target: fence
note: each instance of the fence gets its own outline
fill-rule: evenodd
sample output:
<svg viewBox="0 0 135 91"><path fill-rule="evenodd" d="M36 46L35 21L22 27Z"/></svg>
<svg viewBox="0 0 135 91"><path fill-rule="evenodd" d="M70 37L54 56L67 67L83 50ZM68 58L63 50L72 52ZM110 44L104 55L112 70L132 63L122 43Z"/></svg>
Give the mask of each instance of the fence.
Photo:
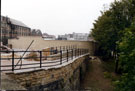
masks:
<svg viewBox="0 0 135 91"><path fill-rule="evenodd" d="M59 49L57 48L52 48L48 51L10 51L10 57L1 57L1 71L7 71L24 70L30 69L43 68L52 67L56 66L61 65L77 57L88 53L89 51L88 49L84 49L70 48L71 49L63 48L64 49L60 48ZM24 56L25 57L21 56L17 56L20 54L21 55L23 54ZM6 51L1 51L1 53L4 52ZM27 54L24 55L24 53L25 53Z"/></svg>

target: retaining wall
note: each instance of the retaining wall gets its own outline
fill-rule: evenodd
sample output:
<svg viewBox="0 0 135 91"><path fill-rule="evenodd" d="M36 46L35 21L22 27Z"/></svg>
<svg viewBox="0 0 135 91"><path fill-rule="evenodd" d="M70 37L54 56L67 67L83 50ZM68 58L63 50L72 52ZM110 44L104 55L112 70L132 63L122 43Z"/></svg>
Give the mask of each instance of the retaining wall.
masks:
<svg viewBox="0 0 135 91"><path fill-rule="evenodd" d="M66 40L43 40L43 39L42 37L30 36L26 36L24 37L19 37L19 39L10 39L8 40L8 44L12 44L12 47L18 49L26 49L30 44L33 39L34 41L32 45L31 45L30 49L34 49L38 50L49 47L53 47L68 46L76 46L78 48L85 48L89 49L91 53L93 53L95 46L94 48L94 43L89 41L80 41Z"/></svg>
<svg viewBox="0 0 135 91"><path fill-rule="evenodd" d="M72 63L60 68L51 69L47 70L41 70L29 72L23 73L19 73L15 74L13 73L7 74L16 81L27 89L31 91L45 91L47 90L52 91L57 90L70 91L79 89L80 85L80 81L83 77L86 71L87 66L89 57L89 55L88 55L81 57L77 59Z"/></svg>

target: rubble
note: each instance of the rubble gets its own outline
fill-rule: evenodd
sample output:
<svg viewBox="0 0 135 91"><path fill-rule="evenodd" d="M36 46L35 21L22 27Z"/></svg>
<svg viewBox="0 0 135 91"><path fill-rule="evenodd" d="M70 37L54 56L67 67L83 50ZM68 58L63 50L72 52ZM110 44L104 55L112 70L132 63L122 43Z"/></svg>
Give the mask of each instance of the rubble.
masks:
<svg viewBox="0 0 135 91"><path fill-rule="evenodd" d="M9 53L13 50L12 49L4 45L2 45L1 47L0 45L0 50L3 51L7 52L5 53Z"/></svg>

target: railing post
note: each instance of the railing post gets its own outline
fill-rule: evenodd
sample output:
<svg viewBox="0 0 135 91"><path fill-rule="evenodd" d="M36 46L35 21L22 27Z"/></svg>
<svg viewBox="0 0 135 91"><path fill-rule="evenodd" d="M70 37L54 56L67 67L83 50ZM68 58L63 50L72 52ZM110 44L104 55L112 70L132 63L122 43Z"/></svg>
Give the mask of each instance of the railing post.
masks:
<svg viewBox="0 0 135 91"><path fill-rule="evenodd" d="M81 49L79 49L79 57L81 54Z"/></svg>
<svg viewBox="0 0 135 91"><path fill-rule="evenodd" d="M80 55L82 55L82 49L80 49Z"/></svg>
<svg viewBox="0 0 135 91"><path fill-rule="evenodd" d="M42 51L40 51L40 69L42 66Z"/></svg>
<svg viewBox="0 0 135 91"><path fill-rule="evenodd" d="M83 55L83 49L81 49L81 55Z"/></svg>
<svg viewBox="0 0 135 91"><path fill-rule="evenodd" d="M82 54L84 54L84 49L82 49Z"/></svg>
<svg viewBox="0 0 135 91"><path fill-rule="evenodd" d="M81 48L80 50L80 56L81 54Z"/></svg>
<svg viewBox="0 0 135 91"><path fill-rule="evenodd" d="M80 53L82 56L82 49L80 49Z"/></svg>
<svg viewBox="0 0 135 91"><path fill-rule="evenodd" d="M50 54L52 55L53 54L52 50L54 49L51 47Z"/></svg>
<svg viewBox="0 0 135 91"><path fill-rule="evenodd" d="M56 48L56 55L58 53L57 46Z"/></svg>
<svg viewBox="0 0 135 91"><path fill-rule="evenodd" d="M75 49L75 59L76 57L76 47Z"/></svg>
<svg viewBox="0 0 135 91"><path fill-rule="evenodd" d="M66 45L66 51L68 49Z"/></svg>
<svg viewBox="0 0 135 91"><path fill-rule="evenodd" d="M62 64L62 50L60 50L60 64Z"/></svg>
<svg viewBox="0 0 135 91"><path fill-rule="evenodd" d="M72 60L73 58L73 48L72 50Z"/></svg>
<svg viewBox="0 0 135 91"><path fill-rule="evenodd" d="M12 52L12 71L14 71L14 49Z"/></svg>
<svg viewBox="0 0 135 91"><path fill-rule="evenodd" d="M67 63L68 61L68 48L67 50Z"/></svg>
<svg viewBox="0 0 135 91"><path fill-rule="evenodd" d="M78 56L80 56L80 49L78 49L78 54L79 52Z"/></svg>
<svg viewBox="0 0 135 91"><path fill-rule="evenodd" d="M65 45L64 47L64 52L65 50Z"/></svg>
<svg viewBox="0 0 135 91"><path fill-rule="evenodd" d="M54 53L54 47L52 47L52 56Z"/></svg>
<svg viewBox="0 0 135 91"><path fill-rule="evenodd" d="M82 48L81 50L81 56L82 54Z"/></svg>
<svg viewBox="0 0 135 91"><path fill-rule="evenodd" d="M76 54L78 57L78 49L76 49Z"/></svg>
<svg viewBox="0 0 135 91"><path fill-rule="evenodd" d="M77 56L79 56L79 47L77 50Z"/></svg>
<svg viewBox="0 0 135 91"><path fill-rule="evenodd" d="M65 51L65 46L63 46L63 51Z"/></svg>
<svg viewBox="0 0 135 91"><path fill-rule="evenodd" d="M60 45L60 51L62 49Z"/></svg>

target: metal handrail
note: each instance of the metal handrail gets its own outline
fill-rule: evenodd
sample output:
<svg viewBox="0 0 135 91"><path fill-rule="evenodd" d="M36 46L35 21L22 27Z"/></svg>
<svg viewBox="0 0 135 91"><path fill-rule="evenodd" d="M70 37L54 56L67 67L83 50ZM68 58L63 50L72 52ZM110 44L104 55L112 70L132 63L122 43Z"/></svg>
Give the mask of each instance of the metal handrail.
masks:
<svg viewBox="0 0 135 91"><path fill-rule="evenodd" d="M8 60L12 59L12 64L10 65L2 65L0 66L4 68L5 66L6 68L13 67L9 69L1 69L1 71L11 71L24 69L29 69L34 67L35 68L49 67L56 66L59 65L57 64L61 65L66 62L68 62L71 58L71 60L76 57L82 55L83 55L89 52L89 50L87 49L68 49L70 50L66 49L68 50L61 50L57 52L58 53L53 55L53 53L51 53L52 52L55 52L51 50L50 51L33 51L35 52L39 53L39 56L35 57L22 57L21 59L33 59L36 58L40 60L33 62L35 63L32 63L28 64L30 63L19 64L15 66L15 59L20 59L20 58L19 57L15 57L15 53L19 52L20 53L24 51L12 51L11 54L12 52L12 57L8 58L1 58L2 61L8 59ZM44 56L43 53L45 52L49 52L51 55ZM18 65L19 66L24 66L24 67L25 68L18 69ZM25 67L25 66L27 66L28 65L36 65L32 67ZM47 60L48 58L55 58L55 60ZM34 52L32 51L25 51L27 52L25 53ZM46 61L45 58L46 58L47 58ZM48 65L43 65L46 64ZM15 68L16 66L17 68Z"/></svg>

